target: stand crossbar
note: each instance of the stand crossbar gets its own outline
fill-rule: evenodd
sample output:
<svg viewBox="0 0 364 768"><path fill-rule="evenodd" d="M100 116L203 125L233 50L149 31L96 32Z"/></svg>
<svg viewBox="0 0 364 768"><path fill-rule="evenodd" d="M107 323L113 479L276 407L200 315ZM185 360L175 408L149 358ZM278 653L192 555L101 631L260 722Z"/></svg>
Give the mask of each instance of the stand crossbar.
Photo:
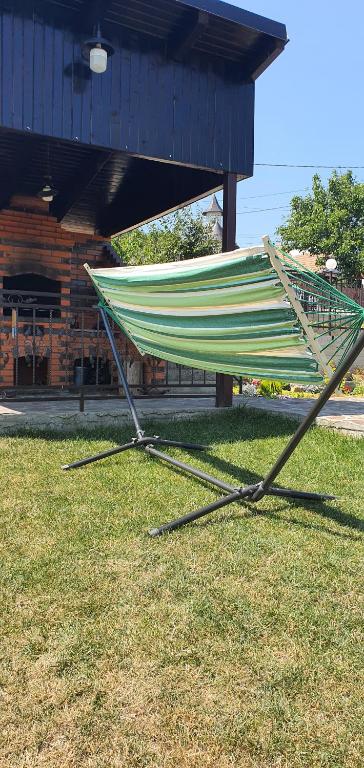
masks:
<svg viewBox="0 0 364 768"><path fill-rule="evenodd" d="M155 537L174 530L235 502L246 501L256 503L267 495L299 500L322 501L332 500L336 497L326 494L314 493L290 489L273 487L272 484L293 453L316 418L360 353L364 348L364 333L358 340L342 364L335 372L330 381L279 457L271 470L261 482L239 488L234 486L165 453L153 446L166 446L202 451L208 447L200 444L163 439L156 435L147 437L141 427L131 392L126 377L121 356L117 349L106 309L101 305L100 311L113 354L120 381L123 387L137 435L127 443L97 454L63 466L62 469L69 470L80 468L129 450L137 448L145 451L149 456L162 461L225 492L225 495L208 505L149 531L150 536Z"/></svg>

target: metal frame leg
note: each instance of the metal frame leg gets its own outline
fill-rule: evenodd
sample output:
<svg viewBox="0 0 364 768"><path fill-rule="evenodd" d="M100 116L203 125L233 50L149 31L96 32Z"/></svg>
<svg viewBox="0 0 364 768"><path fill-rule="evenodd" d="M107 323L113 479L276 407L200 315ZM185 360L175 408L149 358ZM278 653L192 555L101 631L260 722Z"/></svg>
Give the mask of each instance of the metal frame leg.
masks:
<svg viewBox="0 0 364 768"><path fill-rule="evenodd" d="M342 380L357 358L364 348L364 333L362 332L352 349L341 364L334 373L331 379L311 409L307 416L300 425L286 447L278 458L273 467L260 484L258 489L253 497L253 501L258 501L264 496L295 450L300 443L322 409L340 384Z"/></svg>
<svg viewBox="0 0 364 768"><path fill-rule="evenodd" d="M193 521L209 514L223 507L240 500L241 496L241 492L238 490L202 508L195 512L186 515L162 526L158 528L152 529L149 531L149 535L154 538L177 529Z"/></svg>
<svg viewBox="0 0 364 768"><path fill-rule="evenodd" d="M78 461L62 466L62 469L66 471L81 468L88 465L108 458L134 448L143 448L148 449L149 446L156 445L163 445L184 448L188 450L194 450L203 451L207 447L202 445L189 443L179 443L174 441L162 440L158 436L154 437L149 437L145 436L141 438L135 438L128 443L108 450Z"/></svg>
<svg viewBox="0 0 364 768"><path fill-rule="evenodd" d="M65 471L77 469L110 457L125 451L138 447L138 441L132 441L128 443L95 455L69 464L63 465L62 468Z"/></svg>
<svg viewBox="0 0 364 768"><path fill-rule="evenodd" d="M124 370L121 356L116 346L115 339L110 324L108 315L104 307L100 305L100 312L112 351L120 380L122 384L132 417L138 438L142 438L144 436L144 432L141 427L133 399Z"/></svg>

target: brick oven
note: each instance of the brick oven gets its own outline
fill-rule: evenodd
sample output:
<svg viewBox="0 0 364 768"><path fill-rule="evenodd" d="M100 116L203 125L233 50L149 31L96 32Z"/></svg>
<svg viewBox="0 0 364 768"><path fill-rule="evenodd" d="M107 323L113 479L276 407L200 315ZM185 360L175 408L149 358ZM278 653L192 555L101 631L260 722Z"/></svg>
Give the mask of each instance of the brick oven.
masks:
<svg viewBox="0 0 364 768"><path fill-rule="evenodd" d="M98 235L67 231L48 211L48 203L36 197L13 196L8 207L0 212L0 388L4 390L14 387L53 387L66 389L83 384L108 387L116 384L117 380L108 343L104 335L97 309L97 297L83 265L86 261L93 267L112 267L120 263L108 240ZM135 385L150 384L158 378L163 379L163 366L148 360L143 363L137 349L117 330L118 343L126 359L130 383Z"/></svg>

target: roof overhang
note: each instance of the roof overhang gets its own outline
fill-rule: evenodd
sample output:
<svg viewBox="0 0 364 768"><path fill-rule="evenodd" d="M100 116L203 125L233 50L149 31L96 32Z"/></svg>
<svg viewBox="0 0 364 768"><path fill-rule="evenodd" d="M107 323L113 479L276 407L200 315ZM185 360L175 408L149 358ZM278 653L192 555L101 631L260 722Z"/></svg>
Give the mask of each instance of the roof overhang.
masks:
<svg viewBox="0 0 364 768"><path fill-rule="evenodd" d="M52 7L57 10L59 16L68 17L71 24L76 25L80 31L92 31L96 22L101 21L109 33L120 31L131 34L136 33L155 39L157 45L166 50L173 56L174 52L179 56L184 53L195 52L241 64L243 79L256 79L282 50L288 41L285 25L220 0L38 0L39 7ZM14 0L15 4L23 1Z"/></svg>
<svg viewBox="0 0 364 768"><path fill-rule="evenodd" d="M235 173L240 180L253 174L254 146L254 81L287 44L286 26L219 0L0 0L0 45L7 51L8 70L3 72L0 112L0 208L7 206L12 195L34 196L43 184L48 167L58 194L51 211L65 226L108 235L131 229L222 188L224 173ZM92 75L88 64L81 59L82 42L100 21L104 36L111 39L115 52L104 76Z"/></svg>
<svg viewBox="0 0 364 768"><path fill-rule="evenodd" d="M234 26L236 37L240 41L242 60L249 64L249 75L255 80L283 50L288 41L286 26L283 24L225 2L221 0L174 0L178 5L187 7L206 14L216 20L216 29L220 31L222 44L227 42L227 28L231 32Z"/></svg>

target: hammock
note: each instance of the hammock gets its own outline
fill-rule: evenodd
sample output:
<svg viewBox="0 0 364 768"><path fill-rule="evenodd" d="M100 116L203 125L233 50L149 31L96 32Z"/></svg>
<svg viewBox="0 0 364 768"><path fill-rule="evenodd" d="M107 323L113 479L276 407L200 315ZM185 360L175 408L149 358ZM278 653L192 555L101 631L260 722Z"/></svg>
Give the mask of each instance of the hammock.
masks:
<svg viewBox="0 0 364 768"><path fill-rule="evenodd" d="M304 268L289 256L274 248L267 237L263 239L264 245L190 260L154 265L94 270L85 265L108 313L135 345L142 355L147 354L190 367L237 376L264 378L303 383L319 383L332 374L330 363L340 354L342 358L355 341L364 321L364 309L315 274Z"/></svg>

